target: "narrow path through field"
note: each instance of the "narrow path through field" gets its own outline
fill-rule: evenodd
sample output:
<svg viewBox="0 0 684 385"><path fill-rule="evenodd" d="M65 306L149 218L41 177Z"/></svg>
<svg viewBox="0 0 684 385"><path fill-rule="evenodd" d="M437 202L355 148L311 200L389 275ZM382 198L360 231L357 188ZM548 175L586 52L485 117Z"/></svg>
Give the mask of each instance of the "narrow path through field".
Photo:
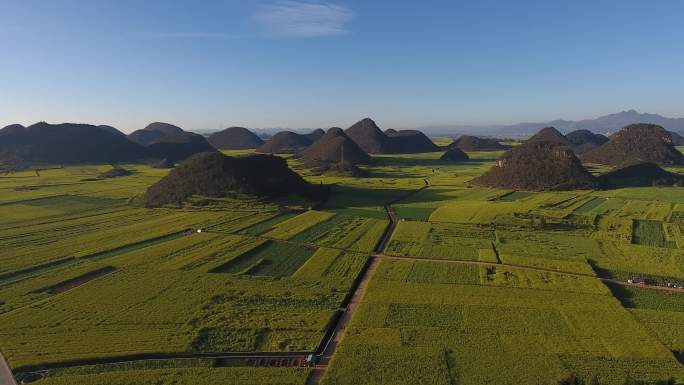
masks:
<svg viewBox="0 0 684 385"><path fill-rule="evenodd" d="M0 385L17 385L17 384L11 371L2 354L0 352Z"/></svg>
<svg viewBox="0 0 684 385"><path fill-rule="evenodd" d="M307 382L308 385L315 385L319 383L325 373L329 363L344 335L353 315L361 302L368 284L376 271L381 259L371 256L367 268L364 272L362 277L352 296L350 301L340 318L333 332L332 337L328 342L323 350L320 354L320 362L314 368Z"/></svg>
<svg viewBox="0 0 684 385"><path fill-rule="evenodd" d="M381 261L380 257L386 248L398 223L398 218L392 204L396 203L422 191L429 187L429 181L424 179L425 185L419 188L391 201L384 206L385 211L390 221L374 249L374 254L369 257L369 261L361 273L360 277L352 287L353 292L342 315L338 319L331 336L324 347L322 352L317 352L320 356L320 362L314 368L307 381L307 385L318 385L323 377L332 358L336 351L337 347L344 337L346 330L354 314L362 300L368 285L375 273Z"/></svg>

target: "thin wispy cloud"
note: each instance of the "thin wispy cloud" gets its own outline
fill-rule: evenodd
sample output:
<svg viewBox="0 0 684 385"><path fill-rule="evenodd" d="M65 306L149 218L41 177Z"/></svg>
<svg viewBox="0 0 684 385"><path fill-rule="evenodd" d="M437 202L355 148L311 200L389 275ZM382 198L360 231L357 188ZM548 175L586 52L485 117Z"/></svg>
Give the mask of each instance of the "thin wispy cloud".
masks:
<svg viewBox="0 0 684 385"><path fill-rule="evenodd" d="M164 39L237 39L243 37L241 36L232 34L215 32L159 32L150 34L151 38Z"/></svg>
<svg viewBox="0 0 684 385"><path fill-rule="evenodd" d="M260 5L252 19L265 33L276 36L295 37L312 37L338 35L348 33L347 25L354 17L354 13L348 8L328 2L322 2L286 0Z"/></svg>

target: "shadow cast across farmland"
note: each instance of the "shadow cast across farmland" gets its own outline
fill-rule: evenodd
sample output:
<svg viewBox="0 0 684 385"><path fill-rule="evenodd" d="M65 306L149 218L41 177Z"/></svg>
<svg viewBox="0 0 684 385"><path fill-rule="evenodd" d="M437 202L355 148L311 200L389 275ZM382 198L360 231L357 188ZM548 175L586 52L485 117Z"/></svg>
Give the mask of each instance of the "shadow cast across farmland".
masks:
<svg viewBox="0 0 684 385"><path fill-rule="evenodd" d="M633 300L634 296L631 292L621 285L613 284L609 283L605 283L615 298L618 299L625 308L635 308L636 306Z"/></svg>
<svg viewBox="0 0 684 385"><path fill-rule="evenodd" d="M401 169L403 170L389 171L380 171L373 169L366 170L369 172L368 177L372 178L393 179L421 179L425 177L427 173L422 170L417 170L414 172L407 170Z"/></svg>
<svg viewBox="0 0 684 385"><path fill-rule="evenodd" d="M596 261L592 259L588 259L587 261L598 277L603 278L614 279L618 279L618 277L610 270L600 267Z"/></svg>
<svg viewBox="0 0 684 385"><path fill-rule="evenodd" d="M334 209L354 207L361 208L369 208L382 207L387 203L407 194L415 190L410 188L372 188L344 185L333 185L330 197L323 205L323 209Z"/></svg>
<svg viewBox="0 0 684 385"><path fill-rule="evenodd" d="M673 351L673 353L676 359L682 364L684 364L684 350L676 350L678 351Z"/></svg>
<svg viewBox="0 0 684 385"><path fill-rule="evenodd" d="M380 157L373 157L374 165L379 166L401 166L408 167L413 166L434 167L455 166L459 165L468 166L481 166L490 163L497 158L487 159L472 159L467 161L457 162L435 158L419 158L396 156L382 156Z"/></svg>
<svg viewBox="0 0 684 385"><path fill-rule="evenodd" d="M334 185L329 200L323 205L321 209L337 209L354 207L357 208L381 208L388 203L416 192L416 188L379 189L345 185ZM419 192L420 201L427 201L434 202L451 200L454 196L450 196L444 191L427 189ZM415 196L408 200L406 201L416 201Z"/></svg>

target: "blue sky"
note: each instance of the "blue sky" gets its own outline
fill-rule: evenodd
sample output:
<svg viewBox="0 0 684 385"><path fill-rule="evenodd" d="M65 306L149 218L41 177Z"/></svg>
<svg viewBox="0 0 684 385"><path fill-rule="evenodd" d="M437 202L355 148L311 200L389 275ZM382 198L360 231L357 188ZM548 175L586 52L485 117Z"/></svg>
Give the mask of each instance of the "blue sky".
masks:
<svg viewBox="0 0 684 385"><path fill-rule="evenodd" d="M152 0L0 0L0 125L38 121L110 124L128 132L154 121L170 121L188 129L216 129L238 124L249 127L345 127L364 116L372 116L383 128L451 124L490 124L587 118L631 108L676 117L684 116L684 0L590 0L572 1L550 0L405 1L393 0L336 0L328 2L289 0L156 1Z"/></svg>

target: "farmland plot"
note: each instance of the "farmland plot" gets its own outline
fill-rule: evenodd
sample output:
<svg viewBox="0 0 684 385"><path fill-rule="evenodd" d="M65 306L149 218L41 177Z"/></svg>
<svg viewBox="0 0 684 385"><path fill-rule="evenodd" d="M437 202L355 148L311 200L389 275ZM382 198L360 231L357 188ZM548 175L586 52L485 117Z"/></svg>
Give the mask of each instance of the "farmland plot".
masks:
<svg viewBox="0 0 684 385"><path fill-rule="evenodd" d="M293 274L293 278L305 280L309 279L314 280L325 278L344 278L353 281L367 259L366 255L334 249L320 248Z"/></svg>
<svg viewBox="0 0 684 385"><path fill-rule="evenodd" d="M316 248L306 247L294 244L280 243L272 241L265 241L237 256L231 259L226 263L212 270L215 273L226 273L243 274L255 276L263 276L282 277L289 276L293 273L315 253Z"/></svg>
<svg viewBox="0 0 684 385"><path fill-rule="evenodd" d="M684 369L665 346L633 318L609 293L589 283L578 293L511 287L503 287L474 284L473 272L453 277L464 277L445 284L438 274L433 282L413 282L401 278L412 271L414 262L398 261L385 261L381 265L324 379L323 384L392 384L397 383L466 384L505 383L550 384L556 383L570 372L577 372L587 379L597 375L602 384L622 384L626 376L655 380L684 374ZM443 269L443 263L421 262L438 270Z"/></svg>
<svg viewBox="0 0 684 385"><path fill-rule="evenodd" d="M684 350L684 333L681 332L684 327L684 314L681 310L675 311L652 310L636 308L638 309L629 309L636 319L643 325L657 338L666 346L671 350L681 355Z"/></svg>
<svg viewBox="0 0 684 385"><path fill-rule="evenodd" d="M396 205L395 208L397 215L401 218L410 219L414 220L427 221L430 217L435 208L429 207L422 207L403 205Z"/></svg>
<svg viewBox="0 0 684 385"><path fill-rule="evenodd" d="M268 231L262 235L266 237L280 239L289 239L301 232L313 227L328 220L334 216L335 214L329 212L309 210L292 218L279 223L273 226L272 230Z"/></svg>
<svg viewBox="0 0 684 385"><path fill-rule="evenodd" d="M97 211L103 210L107 210L111 211L115 208L123 208L123 202L119 200L84 196L64 195L31 200L29 200L18 203L7 204L0 206L0 211L4 214L0 218L0 228L5 228L28 225L56 219L58 218L62 219L66 216L84 216Z"/></svg>
<svg viewBox="0 0 684 385"><path fill-rule="evenodd" d="M637 219L643 219L659 221L663 221L668 218L673 207L672 202L656 201L629 201L627 205L626 204L618 215L619 216L625 216Z"/></svg>
<svg viewBox="0 0 684 385"><path fill-rule="evenodd" d="M507 266L492 266L490 267L481 267L482 283L486 285L523 288L542 290L562 291L581 293L605 294L609 294L608 289L599 280L589 277L556 273L543 271L538 271Z"/></svg>
<svg viewBox="0 0 684 385"><path fill-rule="evenodd" d="M228 351L264 350L268 351L311 350L318 344L328 320L339 306L351 283L348 279L305 280L260 278L201 273L187 271L128 268L90 282L86 285L57 295L49 301L40 301L4 314L0 315L0 346L13 367L49 362L150 352Z"/></svg>
<svg viewBox="0 0 684 385"><path fill-rule="evenodd" d="M598 267L606 271L610 272L612 277L625 280L637 275L645 275L659 277L665 277L684 278L684 253L679 249L660 248L605 241L601 243L602 254L596 254L592 262Z"/></svg>
<svg viewBox="0 0 684 385"><path fill-rule="evenodd" d="M47 289L60 283L77 277L90 271L105 267L103 263L91 261L77 261L76 263L61 265L47 271L42 271L24 279L8 281L0 284L0 314L16 309L47 298L51 295Z"/></svg>
<svg viewBox="0 0 684 385"><path fill-rule="evenodd" d="M135 250L105 259L107 263L123 268L128 267L145 268L155 270L189 270L210 271L265 242L259 239L244 236L210 233L205 232L188 235L142 249Z"/></svg>
<svg viewBox="0 0 684 385"><path fill-rule="evenodd" d="M580 236L583 233L574 233L570 231L527 231L520 230L497 230L498 242L497 247L500 253L501 259L506 263L538 267L570 272L574 272L593 275L594 273L586 259L597 258L604 254L597 241Z"/></svg>
<svg viewBox="0 0 684 385"><path fill-rule="evenodd" d="M580 206L575 209L575 212L580 213L591 213L604 203L606 202L606 198L596 197L592 197L588 200L583 202Z"/></svg>
<svg viewBox="0 0 684 385"><path fill-rule="evenodd" d="M274 226L278 225L280 223L290 219L294 217L300 213L294 212L288 212L268 218L268 219L257 223L246 228L239 232L242 234L251 235L253 236L260 235L269 231L273 230Z"/></svg>
<svg viewBox="0 0 684 385"><path fill-rule="evenodd" d="M355 250L365 252L371 252L379 240L387 225L388 221L375 219L351 216L342 214L337 215L315 227L309 229L294 236L291 240L306 243L314 243L321 246Z"/></svg>
<svg viewBox="0 0 684 385"><path fill-rule="evenodd" d="M665 292L659 292L640 288L628 287L622 287L615 285L609 285L612 292L642 325L656 338L681 359L684 348L684 335L681 331L684 326L684 296L677 293Z"/></svg>
<svg viewBox="0 0 684 385"><path fill-rule="evenodd" d="M662 292L633 287L620 286L612 284L608 284L615 297L619 299L625 307L629 308L646 309L669 312L684 312L684 296L669 292Z"/></svg>
<svg viewBox="0 0 684 385"><path fill-rule="evenodd" d="M33 171L25 171L5 176L0 176L0 203L18 202L33 199L44 198L67 195L73 195L125 200L139 194L143 193L148 186L163 177L168 171L141 165L124 164L120 166L135 172L131 176L101 180L96 180L97 176L103 172L112 168L108 165L68 166L63 168L54 168L47 170L41 170L38 175Z"/></svg>
<svg viewBox="0 0 684 385"><path fill-rule="evenodd" d="M492 243L495 239L493 230L474 226L440 223L429 223L409 221L399 223L385 252L389 255L424 257L438 259L473 260L484 260L490 262L496 262L496 256L488 252L492 250Z"/></svg>
<svg viewBox="0 0 684 385"><path fill-rule="evenodd" d="M124 246L197 227L202 227L225 217L224 213L135 209L129 209L100 215L83 217L62 221L9 229L0 231L0 247L5 251L0 257L0 274L68 257L85 257L112 250Z"/></svg>
<svg viewBox="0 0 684 385"><path fill-rule="evenodd" d="M672 248L676 247L676 242L668 241L664 230L662 222L646 220L635 220L633 227L633 243L643 245L658 247L667 247Z"/></svg>
<svg viewBox="0 0 684 385"><path fill-rule="evenodd" d="M618 242L631 243L633 235L633 220L628 218L617 218L604 215L599 215L597 223L596 230L592 233L591 237L595 239L614 241Z"/></svg>
<svg viewBox="0 0 684 385"><path fill-rule="evenodd" d="M441 222L467 223L488 224L496 221L497 217L503 216L525 210L518 205L517 202L495 202L465 201L456 203L448 203L436 209L430 217L430 221Z"/></svg>

